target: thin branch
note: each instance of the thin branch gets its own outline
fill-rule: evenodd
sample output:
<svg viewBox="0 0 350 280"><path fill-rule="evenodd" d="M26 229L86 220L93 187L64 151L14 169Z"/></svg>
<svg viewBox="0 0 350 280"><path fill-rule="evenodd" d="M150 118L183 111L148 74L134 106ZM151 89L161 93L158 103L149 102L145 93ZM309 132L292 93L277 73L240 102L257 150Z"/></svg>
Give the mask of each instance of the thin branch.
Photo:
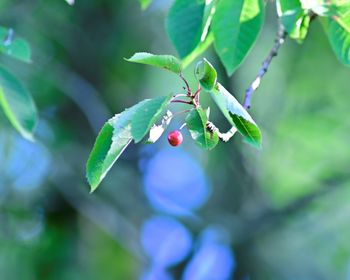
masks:
<svg viewBox="0 0 350 280"><path fill-rule="evenodd" d="M180 75L179 75L181 79L182 79L186 86L185 90L186 90L188 95L189 97L192 93L191 89L187 81L182 74L181 72Z"/></svg>
<svg viewBox="0 0 350 280"><path fill-rule="evenodd" d="M193 96L194 96L194 99L198 105L199 103L199 99L201 91L201 87L199 83L197 91L195 92Z"/></svg>
<svg viewBox="0 0 350 280"><path fill-rule="evenodd" d="M255 79L251 84L249 88L246 91L243 106L245 109L249 109L251 105L251 100L252 94L256 91L259 86L261 82L261 80L268 70L269 67L272 60L275 56L277 56L279 48L282 46L285 40L287 34L282 24L280 24L274 46L273 47L269 53L269 54L262 64L262 67L261 67L259 72Z"/></svg>
<svg viewBox="0 0 350 280"><path fill-rule="evenodd" d="M188 95L186 94L177 94L173 96L173 98L182 97L188 97Z"/></svg>
<svg viewBox="0 0 350 280"><path fill-rule="evenodd" d="M171 103L182 103L186 104L193 105L193 102L191 101L177 100L172 100Z"/></svg>
<svg viewBox="0 0 350 280"><path fill-rule="evenodd" d="M188 93L185 95L190 96L192 95L192 94L191 90L188 90L185 86L181 87Z"/></svg>

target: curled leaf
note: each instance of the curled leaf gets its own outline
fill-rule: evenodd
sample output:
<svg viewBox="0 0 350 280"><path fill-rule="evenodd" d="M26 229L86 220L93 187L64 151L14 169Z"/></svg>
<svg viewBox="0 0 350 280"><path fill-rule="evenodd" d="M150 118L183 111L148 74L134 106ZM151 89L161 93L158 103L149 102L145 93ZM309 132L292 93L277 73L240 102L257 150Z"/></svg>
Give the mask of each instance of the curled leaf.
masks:
<svg viewBox="0 0 350 280"><path fill-rule="evenodd" d="M216 84L217 80L217 73L215 69L211 64L209 61L204 58L202 60L197 63L195 70L195 75L198 80L203 88L208 91L212 90Z"/></svg>

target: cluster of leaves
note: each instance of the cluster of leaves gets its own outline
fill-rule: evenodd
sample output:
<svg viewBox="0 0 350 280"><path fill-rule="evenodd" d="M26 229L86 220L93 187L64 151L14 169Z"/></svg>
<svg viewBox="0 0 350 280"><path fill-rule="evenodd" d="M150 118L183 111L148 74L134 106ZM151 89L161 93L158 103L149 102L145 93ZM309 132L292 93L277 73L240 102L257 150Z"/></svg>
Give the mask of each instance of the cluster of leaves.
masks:
<svg viewBox="0 0 350 280"><path fill-rule="evenodd" d="M4 68L5 67L0 66L0 105L5 115L16 130L24 137L29 140L33 140L33 134L37 121L37 111L33 100L30 94L14 75ZM8 29L4 27L0 27L0 53L10 56L23 62L30 63L31 61L31 49L27 42L19 38L14 38L13 31L12 29Z"/></svg>
<svg viewBox="0 0 350 280"><path fill-rule="evenodd" d="M87 176L92 191L96 189L114 163L133 139L137 144L149 133L147 143L153 143L157 141L169 124L174 114L169 111L163 117L160 125L156 125L168 107L172 102L182 102L193 106L186 116L186 126L189 130L192 137L199 146L208 150L213 149L218 143L222 135L214 125L214 129L208 129L210 110L201 107L199 99L200 89L208 92L231 125L230 137L237 131L242 134L247 142L258 148L261 146L261 134L259 128L246 110L242 106L217 80L217 72L205 58L196 65L195 74L200 84L199 91L193 94L182 74L182 68L187 66L207 49L213 43L215 50L229 75L233 74L244 60L255 43L262 28L264 20L265 4L264 0L214 0L210 1L200 0L175 0L169 12L166 22L166 28L169 36L179 54L181 60L169 55L154 55L147 53L137 53L127 61L151 65L168 70L179 75L185 82L187 86L187 97L191 101L176 100L177 96L166 96L145 100L117 115L108 121L103 127L97 138L87 164ZM276 0L277 11L286 34L291 38L301 42L305 39L311 20L316 17L320 18L335 52L337 56L344 64L349 65L350 55L350 27L349 0ZM151 4L152 0L140 0L142 8L146 8Z"/></svg>
<svg viewBox="0 0 350 280"><path fill-rule="evenodd" d="M300 42L302 42L306 37L310 22L312 18L319 17L322 24L327 35L333 50L339 60L346 65L350 66L350 0L278 0L277 3L278 12L282 23L290 37Z"/></svg>
<svg viewBox="0 0 350 280"><path fill-rule="evenodd" d="M213 43L216 51L226 69L228 74L232 74L243 61L253 46L263 26L265 5L263 0L214 0L210 1L200 0L175 0L169 12L166 22L166 27L170 38L177 50L182 61L182 66L185 67L200 55ZM276 0L278 15L288 35L299 42L303 41L306 37L310 22L313 17L319 16L334 51L339 60L345 64L350 66L350 0ZM0 66L0 104L5 114L13 126L26 138L32 140L37 120L37 112L32 97L15 77L15 76ZM0 27L0 53L8 55L27 63L31 63L31 51L29 46L23 39L13 38L13 30ZM145 9L151 4L152 0L140 0L141 6ZM74 0L66 2L73 4Z"/></svg>
<svg viewBox="0 0 350 280"><path fill-rule="evenodd" d="M170 95L144 100L130 108L115 116L105 123L98 136L87 163L87 177L92 191L96 189L107 173L118 158L133 139L135 143L141 142L149 132L149 136L145 139L147 143L153 143L158 140L169 124L171 120L176 113L172 113L168 110L168 106L173 102L178 101L182 101L193 108L186 111L187 115L185 119L186 126L195 142L203 149L210 150L214 148L219 142L219 131L215 130L210 130L206 127L208 125L210 108L205 109L201 107L198 95L202 89L209 93L231 125L244 137L247 142L258 148L261 146L261 134L259 128L249 114L241 105L221 84L217 82L217 72L205 58L196 65L195 74L200 86L194 96L190 90L183 96L190 101L181 100L177 100L178 97ZM182 75L182 64L176 57L168 55L155 55L147 53L137 53L127 61L137 63L146 64L165 69L176 74L186 82L186 80ZM157 125L155 124L161 120L161 124Z"/></svg>
<svg viewBox="0 0 350 280"><path fill-rule="evenodd" d="M209 1L201 0L175 0L168 14L166 21L167 32L185 66L186 66L203 53L213 43L215 50L229 75L233 74L246 57L256 41L264 23L265 5L265 0L213 0ZM310 22L314 17L319 17L324 27L332 47L338 59L346 65L350 65L350 0L276 0L276 5L279 18L290 38L302 42L307 34ZM140 0L141 6L145 9L151 4L151 0Z"/></svg>

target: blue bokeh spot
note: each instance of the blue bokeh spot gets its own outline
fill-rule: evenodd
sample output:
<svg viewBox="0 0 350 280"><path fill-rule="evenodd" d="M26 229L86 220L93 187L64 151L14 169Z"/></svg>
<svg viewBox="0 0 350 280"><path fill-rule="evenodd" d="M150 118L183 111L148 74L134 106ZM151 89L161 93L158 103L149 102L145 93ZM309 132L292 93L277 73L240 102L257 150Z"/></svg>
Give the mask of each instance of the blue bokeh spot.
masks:
<svg viewBox="0 0 350 280"><path fill-rule="evenodd" d="M40 186L45 178L49 169L50 159L48 151L39 142L32 143L13 133L0 135L0 160L6 168L3 169L3 175L7 181L10 181L12 186L18 191L30 191Z"/></svg>
<svg viewBox="0 0 350 280"><path fill-rule="evenodd" d="M207 241L203 240L199 248L187 266L184 272L183 280L223 280L232 279L232 274L234 270L236 265L234 257L230 247L222 243L214 242L210 240Z"/></svg>
<svg viewBox="0 0 350 280"><path fill-rule="evenodd" d="M160 216L155 216L144 223L141 233L141 242L146 254L150 257L153 263L161 267L165 267L179 263L188 255L192 247L192 239L188 230L179 222L171 218Z"/></svg>
<svg viewBox="0 0 350 280"><path fill-rule="evenodd" d="M173 278L164 268L156 266L154 266L150 268L150 269L143 273L140 279L141 280L173 280Z"/></svg>
<svg viewBox="0 0 350 280"><path fill-rule="evenodd" d="M153 207L164 212L175 215L186 215L191 211L197 209L207 201L209 194L209 190L205 175L202 169L198 163L186 153L180 149L168 148L159 152L152 158L146 164L144 180L145 192Z"/></svg>

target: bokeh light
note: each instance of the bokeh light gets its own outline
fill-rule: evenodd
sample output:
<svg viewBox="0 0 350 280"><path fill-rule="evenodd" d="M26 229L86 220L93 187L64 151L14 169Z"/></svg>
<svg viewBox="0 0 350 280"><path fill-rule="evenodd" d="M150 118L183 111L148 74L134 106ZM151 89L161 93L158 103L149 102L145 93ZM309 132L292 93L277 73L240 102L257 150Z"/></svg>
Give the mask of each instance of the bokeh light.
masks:
<svg viewBox="0 0 350 280"><path fill-rule="evenodd" d="M202 168L192 157L181 149L165 148L160 151L146 163L144 179L145 192L152 205L158 210L175 215L185 215L192 211L197 209L207 201L209 194L209 186Z"/></svg>
<svg viewBox="0 0 350 280"><path fill-rule="evenodd" d="M172 280L173 278L163 267L157 266L152 266L150 269L143 273L140 279L141 280Z"/></svg>
<svg viewBox="0 0 350 280"><path fill-rule="evenodd" d="M141 233L141 242L146 253L155 265L162 267L164 267L176 264L182 261L187 256L191 249L192 245L192 239L188 230L180 223L174 219L162 216L155 216L144 223Z"/></svg>
<svg viewBox="0 0 350 280"><path fill-rule="evenodd" d="M2 169L2 180L0 184L5 182L13 187L17 192L27 192L39 187L43 182L47 174L50 162L50 157L46 148L37 142L33 143L26 140L14 132L11 132L0 134L0 160L2 165L7 167Z"/></svg>
<svg viewBox="0 0 350 280"><path fill-rule="evenodd" d="M233 253L228 245L218 240L222 239L226 236L220 237L222 231L214 232L216 231L212 228L202 233L202 236L199 242L198 248L194 254L194 255L188 264L184 272L183 280L221 280L232 279L231 275L234 270L236 265Z"/></svg>

